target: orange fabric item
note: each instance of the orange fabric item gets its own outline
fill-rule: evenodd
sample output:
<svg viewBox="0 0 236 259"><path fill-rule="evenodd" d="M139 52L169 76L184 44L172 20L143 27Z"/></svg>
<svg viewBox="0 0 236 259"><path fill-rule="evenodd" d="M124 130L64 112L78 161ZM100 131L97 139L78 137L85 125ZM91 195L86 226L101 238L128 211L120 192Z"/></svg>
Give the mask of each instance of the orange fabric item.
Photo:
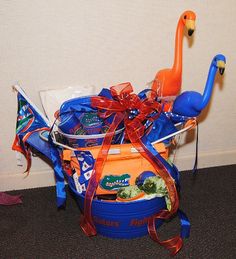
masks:
<svg viewBox="0 0 236 259"><path fill-rule="evenodd" d="M72 152L73 151L69 150L64 149L63 152L63 153L62 157L64 161L71 161Z"/></svg>
<svg viewBox="0 0 236 259"><path fill-rule="evenodd" d="M101 195L99 194L112 194L117 192L114 190L109 190L105 188L101 183L105 177L111 175L118 178L126 174L130 175L129 184L134 185L137 177L144 171L151 171L155 172L154 167L149 163L146 160L139 152L135 151L132 144L124 144L120 145L112 145L110 149L115 153L113 154L109 154L108 156L102 172L100 181L95 194ZM154 144L156 149L166 160L168 157L168 150L163 143ZM84 148L78 150L85 151L90 151L94 158L96 159L101 148L100 146L94 146L96 147ZM80 175L80 168L76 157L71 156L71 167L75 169L78 175ZM70 150L67 154L71 154ZM63 154L64 160L65 158Z"/></svg>
<svg viewBox="0 0 236 259"><path fill-rule="evenodd" d="M174 62L172 68L160 70L156 75L152 85L152 89L161 97L174 96L178 95L181 89L182 77L182 49L183 41L184 27L186 27L189 32L193 33L195 26L195 22L196 16L194 12L190 11L185 11L180 17L177 26L175 40L175 47Z"/></svg>

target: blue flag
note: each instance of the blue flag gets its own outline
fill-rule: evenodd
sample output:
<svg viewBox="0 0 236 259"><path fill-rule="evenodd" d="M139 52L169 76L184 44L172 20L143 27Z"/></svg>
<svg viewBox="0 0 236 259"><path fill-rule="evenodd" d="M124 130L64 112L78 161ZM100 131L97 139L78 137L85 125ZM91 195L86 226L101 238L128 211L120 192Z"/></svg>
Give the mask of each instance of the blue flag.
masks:
<svg viewBox="0 0 236 259"><path fill-rule="evenodd" d="M57 206L59 207L65 204L66 197L64 179L64 173L62 167L60 163L60 157L59 152L54 144L50 138L48 142L40 138L39 133L43 131L50 131L49 123L47 119L40 111L30 100L19 86L14 86L14 88L17 92L18 108L17 112L16 133L15 139L11 149L22 153L25 157L27 161L27 165L26 172L28 173L30 169L31 165L31 152L30 147L34 148L41 153L49 158L52 162L54 169L55 177L56 178Z"/></svg>
<svg viewBox="0 0 236 259"><path fill-rule="evenodd" d="M32 133L45 129L49 129L49 125L46 118L42 118L45 116L39 113L41 112L31 103L31 102L20 87L14 85L14 89L18 92L17 94L18 106L17 113L16 130L16 134L14 142L12 146L12 149L16 151L20 152L26 157L27 161L27 167L26 171L29 171L31 163L31 157L28 143L27 142L28 138L30 137Z"/></svg>

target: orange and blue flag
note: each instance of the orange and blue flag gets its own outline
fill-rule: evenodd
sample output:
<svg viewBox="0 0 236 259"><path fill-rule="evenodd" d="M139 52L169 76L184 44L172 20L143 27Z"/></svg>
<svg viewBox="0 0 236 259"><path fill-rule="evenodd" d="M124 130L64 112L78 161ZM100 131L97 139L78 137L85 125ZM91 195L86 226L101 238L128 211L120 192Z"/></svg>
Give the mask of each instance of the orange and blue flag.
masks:
<svg viewBox="0 0 236 259"><path fill-rule="evenodd" d="M50 126L48 121L46 117L40 111L31 101L24 92L19 86L14 86L14 88L17 92L18 108L17 112L16 133L15 139L11 149L22 153L25 157L27 161L27 167L25 172L29 173L31 165L31 148L35 149L39 152L48 157L51 161L53 165L56 181L57 202L57 206L60 207L64 205L66 198L64 178L64 173L61 165L59 152L55 146L51 138L49 138L48 142L40 138L39 133L45 131L50 131Z"/></svg>

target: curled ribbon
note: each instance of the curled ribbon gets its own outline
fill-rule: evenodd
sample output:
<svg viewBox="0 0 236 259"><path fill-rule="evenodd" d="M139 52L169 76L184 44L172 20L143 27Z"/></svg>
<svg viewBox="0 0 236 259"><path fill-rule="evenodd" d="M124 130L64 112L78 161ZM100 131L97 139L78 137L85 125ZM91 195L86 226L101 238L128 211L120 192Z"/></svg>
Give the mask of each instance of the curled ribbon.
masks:
<svg viewBox="0 0 236 259"><path fill-rule="evenodd" d="M148 224L150 236L160 244L166 247L174 253L178 252L182 245L182 240L180 236L164 241L160 241L156 234L155 225L155 219L165 219L169 218L178 210L179 204L179 200L174 181L164 164L148 149L142 139L145 133L145 121L154 121L161 115L162 107L160 103L156 101L156 96L152 94L141 101L138 95L133 93L133 89L130 83L124 83L111 87L110 89L113 99L109 99L105 97L97 96L91 98L91 105L98 109L98 113L101 118L106 118L113 114L114 114L114 119L105 137L102 145L97 157L93 172L86 191L84 205L84 215L81 222L81 227L87 236L91 236L96 235L96 229L92 219L92 215L91 211L92 205L92 201L96 191L108 153L114 133L119 124L124 121L126 135L134 147L141 153L143 157L151 163L155 169L157 174L161 176L165 182L168 191L171 204L171 210L162 210L150 220Z"/></svg>
<svg viewBox="0 0 236 259"><path fill-rule="evenodd" d="M31 156L31 152L30 147L27 143L27 141L32 134L36 132L43 131L50 131L50 128L48 127L41 127L39 128L38 128L28 132L23 136L16 135L14 142L12 146L12 149L23 154L25 157L27 162L27 166L25 171L23 172L27 174L27 177L30 171L32 161ZM21 141L21 145L19 144Z"/></svg>

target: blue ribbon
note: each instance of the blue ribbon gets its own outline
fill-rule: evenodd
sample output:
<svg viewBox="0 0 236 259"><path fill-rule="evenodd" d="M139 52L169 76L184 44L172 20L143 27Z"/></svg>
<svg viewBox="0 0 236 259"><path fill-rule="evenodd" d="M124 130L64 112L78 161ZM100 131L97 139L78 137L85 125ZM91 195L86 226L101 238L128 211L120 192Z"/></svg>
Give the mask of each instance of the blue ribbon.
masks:
<svg viewBox="0 0 236 259"><path fill-rule="evenodd" d="M190 222L188 218L185 213L181 210L179 209L177 212L177 214L180 220L181 228L180 237L183 239L189 238L190 234L190 229L191 227ZM161 224L157 224L156 227L157 229L160 228L164 220L158 219L158 222Z"/></svg>
<svg viewBox="0 0 236 259"><path fill-rule="evenodd" d="M51 160L53 164L55 177L56 181L56 193L57 203L57 207L61 207L65 205L66 200L65 181L64 183L65 178L64 177L64 173L61 162L60 154L58 149L53 142L51 137L49 133L49 135L48 140L50 148L50 150Z"/></svg>
<svg viewBox="0 0 236 259"><path fill-rule="evenodd" d="M179 179L179 172L176 166L174 165L170 165L159 153L153 146L146 136L143 136L141 140L152 154L164 165L170 174L171 176L175 181L177 188L180 188ZM181 226L181 235L180 233L181 238L188 238L190 235L190 222L188 218L184 212L179 209L177 212L178 216L180 220ZM158 229L160 226L159 224Z"/></svg>
<svg viewBox="0 0 236 259"><path fill-rule="evenodd" d="M146 136L143 136L141 140L143 143L152 154L164 165L170 174L173 179L174 179L177 186L178 188L179 186L179 172L176 166L173 166L168 163L159 153L153 146L149 140L148 140Z"/></svg>
<svg viewBox="0 0 236 259"><path fill-rule="evenodd" d="M197 172L198 168L198 147L199 137L198 139L199 133L199 126L197 121L196 126L196 140L195 155L195 160L192 172L193 172L194 176Z"/></svg>
<svg viewBox="0 0 236 259"><path fill-rule="evenodd" d="M181 224L181 238L188 238L190 235L190 222L188 218L184 212L180 210L179 209L177 213L179 218L180 218Z"/></svg>

